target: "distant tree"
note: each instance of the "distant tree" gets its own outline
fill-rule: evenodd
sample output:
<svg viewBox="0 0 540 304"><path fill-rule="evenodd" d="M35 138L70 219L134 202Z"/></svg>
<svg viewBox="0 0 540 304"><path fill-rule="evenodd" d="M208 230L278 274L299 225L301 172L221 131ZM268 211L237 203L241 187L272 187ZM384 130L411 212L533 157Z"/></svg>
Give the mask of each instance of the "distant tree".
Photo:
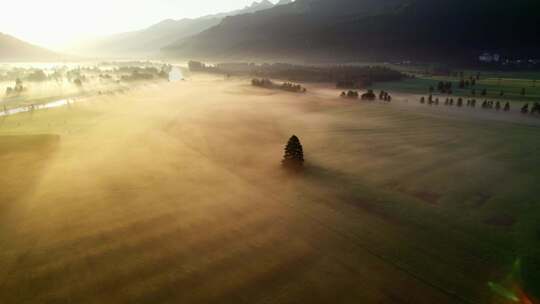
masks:
<svg viewBox="0 0 540 304"><path fill-rule="evenodd" d="M361 99L363 100L367 100L371 101L376 100L376 96L373 91L373 90L369 89L367 93L362 94ZM358 94L357 92L357 96L358 98Z"/></svg>
<svg viewBox="0 0 540 304"><path fill-rule="evenodd" d="M536 102L535 102L531 110L531 114L540 114L540 103Z"/></svg>
<svg viewBox="0 0 540 304"><path fill-rule="evenodd" d="M347 97L350 98L358 99L357 98L359 97L359 93L356 91L349 90L347 93Z"/></svg>
<svg viewBox="0 0 540 304"><path fill-rule="evenodd" d="M484 88L481 93L482 96L486 96L487 94L487 89Z"/></svg>
<svg viewBox="0 0 540 304"><path fill-rule="evenodd" d="M449 92L452 90L452 82L449 81L449 82L444 83L444 91Z"/></svg>
<svg viewBox="0 0 540 304"><path fill-rule="evenodd" d="M15 88L14 86L13 91L19 93L24 91L25 89L23 85L23 81L21 79L17 78L16 81Z"/></svg>
<svg viewBox="0 0 540 304"><path fill-rule="evenodd" d="M506 112L510 111L510 103L508 102L506 102L504 109L505 113Z"/></svg>
<svg viewBox="0 0 540 304"><path fill-rule="evenodd" d="M43 70L37 69L39 70L36 70L29 75L27 76L27 80L30 81L38 81L38 82L47 80L48 77L47 76Z"/></svg>
<svg viewBox="0 0 540 304"><path fill-rule="evenodd" d="M439 81L438 86L438 91L442 92L446 91L445 88L445 84L441 81Z"/></svg>
<svg viewBox="0 0 540 304"><path fill-rule="evenodd" d="M521 108L521 113L526 114L529 112L529 106L530 105L526 104Z"/></svg>
<svg viewBox="0 0 540 304"><path fill-rule="evenodd" d="M284 157L282 161L282 164L285 168L293 170L298 170L303 167L304 159L303 148L299 139L295 134L289 140L285 148Z"/></svg>

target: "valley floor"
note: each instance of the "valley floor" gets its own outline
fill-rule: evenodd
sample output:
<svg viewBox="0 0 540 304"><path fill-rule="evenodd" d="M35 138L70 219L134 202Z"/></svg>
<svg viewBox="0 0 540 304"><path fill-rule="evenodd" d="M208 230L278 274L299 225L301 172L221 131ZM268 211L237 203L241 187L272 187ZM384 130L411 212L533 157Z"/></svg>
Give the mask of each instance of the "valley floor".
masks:
<svg viewBox="0 0 540 304"><path fill-rule="evenodd" d="M308 94L299 95L250 87L248 81L196 76L188 81L148 86L122 93L93 97L70 106L0 118L0 303L19 303L507 303L510 295L523 302L540 291L540 209L537 191L540 180L540 141L538 121L511 114L512 118L416 106L416 95L397 95L392 105L345 100L327 88L310 88ZM279 167L285 142L294 133L303 143L307 162L304 174L288 175Z"/></svg>

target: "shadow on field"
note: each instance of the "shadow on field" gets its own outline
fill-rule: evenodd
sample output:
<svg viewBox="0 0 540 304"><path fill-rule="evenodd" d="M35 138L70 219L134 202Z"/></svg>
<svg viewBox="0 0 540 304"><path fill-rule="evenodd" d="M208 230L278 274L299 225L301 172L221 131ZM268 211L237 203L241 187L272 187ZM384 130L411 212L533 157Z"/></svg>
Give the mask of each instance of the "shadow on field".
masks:
<svg viewBox="0 0 540 304"><path fill-rule="evenodd" d="M22 198L32 192L42 173L46 166L48 161L56 150L61 138L57 135L34 135L28 136L24 136L0 136L0 162L2 165L2 173L0 176L0 183L2 187L0 194L0 213L4 214L7 209Z"/></svg>
<svg viewBox="0 0 540 304"><path fill-rule="evenodd" d="M322 200L326 204L337 210L341 210L343 204L353 208L352 210L357 210L375 217L385 222L403 226L407 221L402 217L389 210L385 204L381 204L381 200L387 199L386 195L383 197L379 196L384 193L390 194L390 190L383 188L374 190L360 181L359 183L357 177L352 177L340 171L318 165L310 162L305 169L304 175L306 191L315 188L320 191Z"/></svg>

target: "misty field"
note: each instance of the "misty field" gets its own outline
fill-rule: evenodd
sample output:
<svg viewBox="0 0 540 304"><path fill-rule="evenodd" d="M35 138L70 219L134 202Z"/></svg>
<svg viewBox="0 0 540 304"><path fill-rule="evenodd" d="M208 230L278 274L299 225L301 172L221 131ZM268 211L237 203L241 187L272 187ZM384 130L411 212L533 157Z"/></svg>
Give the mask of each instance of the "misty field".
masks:
<svg viewBox="0 0 540 304"><path fill-rule="evenodd" d="M312 87L303 95L250 87L249 81L197 76L189 81L141 87L125 93L99 96L65 107L0 118L0 303L439 303L508 303L538 294L540 278L540 209L537 189L540 182L540 149L539 124L532 120L514 119L507 121L407 105L398 95L392 105L338 99L338 92ZM305 173L289 175L280 166L284 143L294 133L303 141L306 160Z"/></svg>

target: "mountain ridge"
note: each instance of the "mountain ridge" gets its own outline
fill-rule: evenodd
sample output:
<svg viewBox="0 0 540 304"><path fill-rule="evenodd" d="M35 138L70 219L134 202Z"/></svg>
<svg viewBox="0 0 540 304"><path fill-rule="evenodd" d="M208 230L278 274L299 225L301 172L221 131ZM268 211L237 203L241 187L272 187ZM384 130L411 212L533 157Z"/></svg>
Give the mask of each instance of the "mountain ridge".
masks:
<svg viewBox="0 0 540 304"><path fill-rule="evenodd" d="M71 52L87 56L123 57L158 56L161 48L171 44L178 40L197 34L207 29L217 25L225 18L232 15L253 13L274 7L273 3L267 0L261 0L245 7L241 9L235 10L229 12L207 15L198 18L166 19L141 30L115 34L93 40L70 48Z"/></svg>
<svg viewBox="0 0 540 304"><path fill-rule="evenodd" d="M29 61L38 61L43 62L60 60L64 57L62 55L49 50L24 41L10 35L0 32L0 62Z"/></svg>
<svg viewBox="0 0 540 304"><path fill-rule="evenodd" d="M382 60L441 60L468 61L484 49L520 54L534 54L540 47L540 42L534 39L539 26L535 21L535 12L540 12L539 1L531 0L517 0L510 2L496 2L485 0L441 0L436 3L428 0L298 0L292 3L248 15L239 15L225 18L222 23L191 37L179 41L163 49L164 54L174 57L204 59L210 58L229 59L241 58L270 59L296 58L300 60L321 59L337 59L353 61ZM505 25L499 20L505 20Z"/></svg>

